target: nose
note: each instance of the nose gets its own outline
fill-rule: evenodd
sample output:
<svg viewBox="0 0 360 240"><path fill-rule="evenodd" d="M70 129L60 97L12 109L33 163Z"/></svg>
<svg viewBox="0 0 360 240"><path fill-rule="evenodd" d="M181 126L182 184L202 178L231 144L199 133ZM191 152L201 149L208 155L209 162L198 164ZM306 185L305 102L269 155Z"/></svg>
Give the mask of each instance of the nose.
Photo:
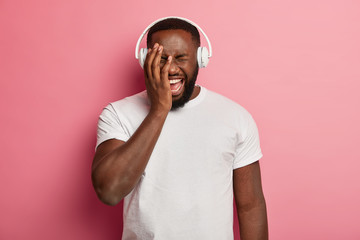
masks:
<svg viewBox="0 0 360 240"><path fill-rule="evenodd" d="M179 73L180 69L176 63L175 61L172 61L170 65L169 71L169 75L177 75Z"/></svg>

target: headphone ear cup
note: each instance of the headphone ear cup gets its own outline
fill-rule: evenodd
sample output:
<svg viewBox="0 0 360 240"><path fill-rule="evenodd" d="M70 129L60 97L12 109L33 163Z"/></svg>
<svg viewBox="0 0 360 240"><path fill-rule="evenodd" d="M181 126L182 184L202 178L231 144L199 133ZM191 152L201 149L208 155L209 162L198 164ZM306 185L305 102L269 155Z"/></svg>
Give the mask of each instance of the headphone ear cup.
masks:
<svg viewBox="0 0 360 240"><path fill-rule="evenodd" d="M141 48L139 52L139 62L142 68L144 67L144 65L146 57L148 50L147 48Z"/></svg>
<svg viewBox="0 0 360 240"><path fill-rule="evenodd" d="M207 48L205 47L198 47L197 54L197 59L199 68L205 68L207 65L209 61L209 52Z"/></svg>

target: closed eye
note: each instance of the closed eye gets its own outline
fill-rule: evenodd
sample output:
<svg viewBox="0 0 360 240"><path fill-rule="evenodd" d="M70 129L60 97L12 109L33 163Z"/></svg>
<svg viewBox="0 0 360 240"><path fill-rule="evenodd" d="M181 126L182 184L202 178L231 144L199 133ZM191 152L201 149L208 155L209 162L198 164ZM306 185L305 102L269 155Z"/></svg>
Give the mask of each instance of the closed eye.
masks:
<svg viewBox="0 0 360 240"><path fill-rule="evenodd" d="M177 55L176 58L188 57L187 56L189 55L185 54L179 54L181 55Z"/></svg>
<svg viewBox="0 0 360 240"><path fill-rule="evenodd" d="M160 62L165 63L167 61L167 57L166 56L162 56Z"/></svg>
<svg viewBox="0 0 360 240"><path fill-rule="evenodd" d="M188 59L188 55L186 54L180 54L182 55L178 55L176 56L176 60L181 61L187 61Z"/></svg>
<svg viewBox="0 0 360 240"><path fill-rule="evenodd" d="M179 59L185 59L189 56L186 54L180 54L182 55L177 55L176 58Z"/></svg>

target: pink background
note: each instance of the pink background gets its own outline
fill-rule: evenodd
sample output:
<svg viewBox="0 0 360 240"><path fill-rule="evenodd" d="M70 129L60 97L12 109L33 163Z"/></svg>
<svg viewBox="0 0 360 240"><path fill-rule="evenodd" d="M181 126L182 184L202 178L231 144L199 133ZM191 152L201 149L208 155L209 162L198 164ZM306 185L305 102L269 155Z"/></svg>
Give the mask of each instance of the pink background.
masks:
<svg viewBox="0 0 360 240"><path fill-rule="evenodd" d="M1 185L0 212L0 239L12 240L23 239L121 239L121 206L111 207L102 204L96 197L90 181L90 170L95 143L97 119L104 105L144 89L142 72L133 55L136 41L145 27L157 18L173 15L189 18L201 26L212 41L214 54L207 68L200 70L199 83L238 102L251 112L258 124L264 157L261 161L264 191L267 198L270 238L283 240L318 239L360 239L360 187L358 170L360 166L360 96L360 2L353 0L316 0L290 1L286 0L228 1L185 0L180 2L162 1L87 1L67 0L59 1L37 0L29 1L1 0L0 5L0 46L1 146L0 179Z"/></svg>

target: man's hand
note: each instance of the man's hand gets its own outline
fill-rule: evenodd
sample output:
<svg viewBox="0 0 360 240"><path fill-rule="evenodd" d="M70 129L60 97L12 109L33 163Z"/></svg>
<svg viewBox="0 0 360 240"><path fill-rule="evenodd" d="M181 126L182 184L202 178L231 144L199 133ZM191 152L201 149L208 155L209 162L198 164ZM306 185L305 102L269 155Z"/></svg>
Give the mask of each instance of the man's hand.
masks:
<svg viewBox="0 0 360 240"><path fill-rule="evenodd" d="M149 49L144 65L146 87L151 104L151 108L149 113L145 118L139 127L126 143L112 138L100 144L97 149L94 159L92 169L92 179L95 190L100 200L109 205L115 205L128 194L131 192L138 182L147 164L159 136L168 113L172 106L172 95L168 78L168 74L172 58L168 57L163 67L160 67L163 47L156 43L153 49Z"/></svg>
<svg viewBox="0 0 360 240"><path fill-rule="evenodd" d="M160 63L163 50L163 46L162 46L155 42L153 49L149 48L144 65L145 82L149 99L151 103L151 107L150 111L165 113L167 114L170 110L172 106L172 96L170 87L170 83L168 79L168 72L170 67L171 61L171 56L168 57L164 66L160 69Z"/></svg>

